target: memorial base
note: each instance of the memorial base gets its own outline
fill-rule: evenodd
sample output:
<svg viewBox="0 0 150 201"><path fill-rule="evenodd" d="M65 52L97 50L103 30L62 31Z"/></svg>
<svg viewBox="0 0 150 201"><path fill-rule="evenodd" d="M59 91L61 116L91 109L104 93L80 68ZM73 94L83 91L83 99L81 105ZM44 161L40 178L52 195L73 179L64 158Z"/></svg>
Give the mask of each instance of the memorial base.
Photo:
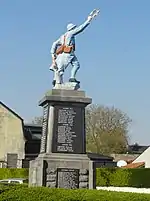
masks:
<svg viewBox="0 0 150 201"><path fill-rule="evenodd" d="M40 153L37 159L30 162L29 177L29 186L46 186L52 188L62 188L73 189L82 188L91 189L95 188L95 183L94 168L93 161L90 160L86 154L86 143L85 120L85 107L92 102L92 99L87 97L86 96L84 91L69 90L63 89L52 89L51 91L47 92L43 98L38 104L43 107L43 120L42 133Z"/></svg>
<svg viewBox="0 0 150 201"><path fill-rule="evenodd" d="M29 181L29 186L44 186L52 188L57 188L78 189L91 189L95 188L95 183L94 168L93 161L90 161L90 160L86 154L64 154L52 153L50 154L40 154L36 160L30 162Z"/></svg>
<svg viewBox="0 0 150 201"><path fill-rule="evenodd" d="M41 146L40 153L59 153L82 154L86 154L86 144L85 121L85 107L92 102L92 99L87 97L86 96L84 91L62 90L57 89L53 89L47 93L39 103L39 105L43 107L43 122L42 131Z"/></svg>

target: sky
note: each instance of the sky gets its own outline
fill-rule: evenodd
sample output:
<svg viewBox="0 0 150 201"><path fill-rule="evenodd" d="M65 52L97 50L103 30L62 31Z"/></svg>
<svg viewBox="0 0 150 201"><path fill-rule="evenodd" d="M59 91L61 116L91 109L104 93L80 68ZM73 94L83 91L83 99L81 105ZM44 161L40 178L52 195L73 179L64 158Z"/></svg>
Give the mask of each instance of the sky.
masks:
<svg viewBox="0 0 150 201"><path fill-rule="evenodd" d="M61 34L65 33L67 24L71 22L79 25L85 21L88 15L95 7L101 10L100 14L90 25L84 32L77 36L76 41L76 54L80 63L81 67L76 77L81 81L81 89L86 91L87 96L92 97L94 103L109 106L114 106L120 109L127 114L132 120L129 133L131 143L137 142L142 145L150 145L150 95L149 91L150 87L150 14L149 10L150 6L150 0L126 0L122 1L118 0L102 0L84 1L78 0L74 1L64 0L66 1L38 0L0 0L0 100L20 115L26 122L30 122L34 117L42 115L42 108L38 106L39 100L43 97L44 93L52 88L51 84L53 75L49 69L49 65L51 61L50 49L52 44ZM71 67L69 66L65 75L65 81L69 78Z"/></svg>

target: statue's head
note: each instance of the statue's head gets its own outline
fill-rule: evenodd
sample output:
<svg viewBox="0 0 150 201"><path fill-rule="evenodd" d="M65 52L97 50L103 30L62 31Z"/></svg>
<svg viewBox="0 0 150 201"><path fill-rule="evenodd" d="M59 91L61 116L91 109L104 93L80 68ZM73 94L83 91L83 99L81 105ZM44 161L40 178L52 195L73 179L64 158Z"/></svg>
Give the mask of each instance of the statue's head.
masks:
<svg viewBox="0 0 150 201"><path fill-rule="evenodd" d="M75 26L77 25L75 25L71 23L70 22L67 26L67 31L69 31L77 27Z"/></svg>

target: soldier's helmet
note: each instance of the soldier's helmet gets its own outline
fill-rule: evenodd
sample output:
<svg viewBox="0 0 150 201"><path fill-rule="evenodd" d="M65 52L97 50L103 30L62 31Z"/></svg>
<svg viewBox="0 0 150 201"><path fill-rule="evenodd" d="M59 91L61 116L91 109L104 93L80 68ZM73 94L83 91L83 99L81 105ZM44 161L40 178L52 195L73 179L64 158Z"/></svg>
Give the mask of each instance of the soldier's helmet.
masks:
<svg viewBox="0 0 150 201"><path fill-rule="evenodd" d="M67 26L67 31L69 31L75 28L77 26L75 24L69 23Z"/></svg>

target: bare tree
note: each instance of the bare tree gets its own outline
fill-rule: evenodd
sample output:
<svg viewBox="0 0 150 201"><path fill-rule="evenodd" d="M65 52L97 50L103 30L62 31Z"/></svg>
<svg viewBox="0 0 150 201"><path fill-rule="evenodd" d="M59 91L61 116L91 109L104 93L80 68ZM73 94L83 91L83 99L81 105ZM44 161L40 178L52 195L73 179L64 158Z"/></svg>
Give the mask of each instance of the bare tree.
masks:
<svg viewBox="0 0 150 201"><path fill-rule="evenodd" d="M128 144L129 137L128 134L128 127L131 120L127 115L120 110L113 107L111 107L111 108L98 105L92 105L87 108L86 113L86 123L87 143L87 150L92 152L105 154L120 153L125 152L127 148Z"/></svg>
<svg viewBox="0 0 150 201"><path fill-rule="evenodd" d="M86 110L86 128L87 140L86 138L87 144L87 151L91 151L92 152L105 154L122 153L126 152L128 145L129 138L128 133L128 127L131 121L131 119L125 113L118 109L113 107L106 107L98 105L90 105ZM42 125L43 118L42 116L40 117L35 117L32 123Z"/></svg>
<svg viewBox="0 0 150 201"><path fill-rule="evenodd" d="M33 125L34 124L42 125L43 119L43 117L41 116L39 117L35 117L32 121Z"/></svg>

